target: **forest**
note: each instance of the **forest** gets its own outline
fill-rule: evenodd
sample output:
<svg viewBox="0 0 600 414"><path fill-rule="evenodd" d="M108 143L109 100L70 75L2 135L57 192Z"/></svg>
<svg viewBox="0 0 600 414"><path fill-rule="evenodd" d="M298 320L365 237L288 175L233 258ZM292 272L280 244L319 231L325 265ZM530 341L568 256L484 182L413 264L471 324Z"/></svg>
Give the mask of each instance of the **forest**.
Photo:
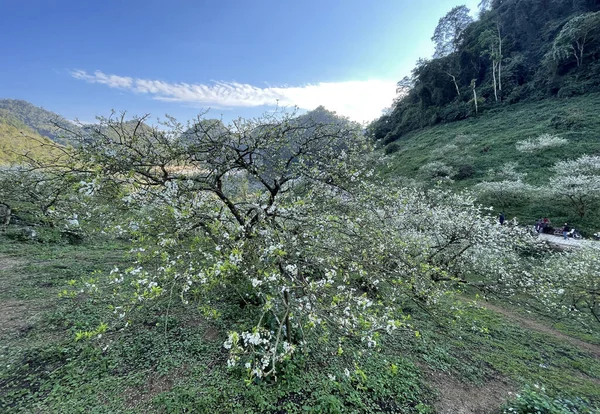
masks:
<svg viewBox="0 0 600 414"><path fill-rule="evenodd" d="M432 38L436 46L434 58L419 60L410 75L398 82L397 98L387 113L370 125L369 131L374 140L387 144L399 140L408 132L441 123L451 122L477 116L495 108L529 100L541 100L551 97L570 97L600 90L600 3L596 0L485 0L480 3L479 19L474 20L465 6L457 6L441 19Z"/></svg>

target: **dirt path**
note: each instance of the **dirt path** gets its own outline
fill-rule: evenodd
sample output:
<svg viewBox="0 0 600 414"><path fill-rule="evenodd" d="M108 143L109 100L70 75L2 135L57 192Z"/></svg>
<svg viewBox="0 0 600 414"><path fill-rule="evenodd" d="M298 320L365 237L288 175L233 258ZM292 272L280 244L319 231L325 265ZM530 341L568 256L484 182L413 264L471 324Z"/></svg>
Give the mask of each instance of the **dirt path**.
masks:
<svg viewBox="0 0 600 414"><path fill-rule="evenodd" d="M576 249L582 247L586 247L597 246L599 242L592 240L584 240L580 239L578 240L570 238L565 240L562 236L559 236L547 234L539 234L539 238L545 240L550 244L562 249Z"/></svg>
<svg viewBox="0 0 600 414"><path fill-rule="evenodd" d="M429 384L439 391L439 398L434 404L437 412L441 414L486 414L492 412L498 412L500 406L515 395L518 390L515 384L506 378L501 377L489 379L483 384L478 386L473 384L464 383L448 374L441 372L434 372L426 368L423 368ZM600 358L600 346L577 339L564 334L552 328L501 307L485 302L477 302L478 306L501 315L525 329L549 335L582 351ZM461 296L460 300L469 301L472 299ZM599 384L599 380L591 379Z"/></svg>
<svg viewBox="0 0 600 414"><path fill-rule="evenodd" d="M500 314L515 322L520 326L526 329L546 334L565 342L566 342L582 351L593 354L595 357L600 358L600 346L583 341L564 334L557 330L525 317L517 313L512 312L506 309L487 302L477 302L479 306Z"/></svg>
<svg viewBox="0 0 600 414"><path fill-rule="evenodd" d="M17 266L22 264L22 262L14 258L7 256L0 255L0 271L7 270L9 270Z"/></svg>

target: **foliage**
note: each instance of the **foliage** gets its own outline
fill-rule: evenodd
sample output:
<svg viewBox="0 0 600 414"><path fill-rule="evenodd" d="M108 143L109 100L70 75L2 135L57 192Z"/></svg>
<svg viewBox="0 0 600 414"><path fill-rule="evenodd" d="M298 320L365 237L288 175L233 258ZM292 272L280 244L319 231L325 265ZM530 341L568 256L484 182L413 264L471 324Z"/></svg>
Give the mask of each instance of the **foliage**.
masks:
<svg viewBox="0 0 600 414"><path fill-rule="evenodd" d="M579 217L583 217L591 211L595 211L594 207L600 202L600 156L589 156L585 155L575 160L561 161L555 164L553 168L555 176L550 179L549 189L555 196L566 199L573 207L576 211Z"/></svg>
<svg viewBox="0 0 600 414"><path fill-rule="evenodd" d="M488 172L488 178L494 181L483 181L474 186L475 190L481 195L480 199L489 201L494 205L502 207L504 209L532 198L538 190L537 188L524 182L523 181L527 174L525 173L519 173L516 171L517 165L514 163L507 163L497 170L491 169Z"/></svg>
<svg viewBox="0 0 600 414"><path fill-rule="evenodd" d="M15 164L22 161L25 153L28 157L41 158L47 156L48 152L55 153L58 151L50 140L39 135L26 127L16 127L10 124L0 121L0 165L6 165Z"/></svg>
<svg viewBox="0 0 600 414"><path fill-rule="evenodd" d="M523 283L524 289L545 306L550 308L555 312L574 319L586 319L589 314L600 324L600 249L596 246L587 246L574 251L554 255L545 262L545 269L537 268L533 274L526 274Z"/></svg>
<svg viewBox="0 0 600 414"><path fill-rule="evenodd" d="M472 21L465 6L456 7L440 20L433 37L436 49L433 59L419 59L410 76L399 82L398 95L388 113L372 123L368 131L370 138L388 144L415 130L440 123L454 122L488 112L501 105L509 105L525 100L538 100L554 96L567 97L600 90L599 67L596 63L600 47L597 34L600 26L597 22L600 5L597 1L579 1L567 2L556 0L541 2L534 0L481 1L479 21Z"/></svg>
<svg viewBox="0 0 600 414"><path fill-rule="evenodd" d="M569 399L563 398L552 398L547 395L544 388L537 385L533 387L525 387L514 400L506 404L503 410L503 414L528 414L532 413L539 414L557 414L592 413L593 407L586 401L580 398Z"/></svg>
<svg viewBox="0 0 600 414"><path fill-rule="evenodd" d="M547 148L561 146L568 144L568 140L559 137L555 135L548 134L544 134L535 139L531 139L517 142L516 145L517 150L521 152L531 152Z"/></svg>
<svg viewBox="0 0 600 414"><path fill-rule="evenodd" d="M600 46L600 12L592 12L581 14L574 17L567 22L555 39L551 53L554 60L559 63L570 60L574 58L578 68L583 65L585 56L593 56L598 53L598 46ZM591 54L589 49L592 49Z"/></svg>
<svg viewBox="0 0 600 414"><path fill-rule="evenodd" d="M517 172L527 174L519 181L540 190L532 193L527 188L521 195L510 202L511 208L504 207L492 198L490 193L478 196L479 202L504 210L509 217L517 216L520 222L533 225L538 218L548 216L553 222L568 223L590 236L600 229L600 216L589 213L580 218L576 209L566 197L554 194L549 181L557 175L553 168L557 162L579 159L583 154L597 155L597 137L600 132L600 119L596 116L600 108L600 96L596 93L576 97L565 100L552 99L536 102L521 102L505 108L500 107L480 118L433 126L407 134L397 143L402 146L402 151L388 156L382 161L381 170L387 177L394 177L401 181L408 177L412 179L421 177L419 169L424 165L436 161L452 166L458 173L449 187L456 190L473 189L475 185L482 182L500 182L506 180L489 174L490 170L498 171L509 161L515 163ZM524 141L524 137L535 137L532 141L537 144L537 138L547 135L557 136L568 141L568 145L552 146L530 152L520 152L515 144ZM463 165L470 165L468 177L461 175L460 170ZM421 180L428 186L432 183ZM505 181L518 181L512 178Z"/></svg>
<svg viewBox="0 0 600 414"><path fill-rule="evenodd" d="M473 22L469 9L464 5L455 7L443 17L439 21L433 35L432 40L435 44L435 52L434 57L444 57L457 51L462 39L462 35L467 27Z"/></svg>
<svg viewBox="0 0 600 414"><path fill-rule="evenodd" d="M386 146L384 151L386 155L389 155L399 151L400 149L400 147L398 143L393 143L387 146Z"/></svg>
<svg viewBox="0 0 600 414"><path fill-rule="evenodd" d="M334 412L342 410L430 412L415 366L394 352L423 336L412 315L421 309L436 317L442 315L464 335L489 342L486 320L451 300L454 293L468 286L498 297L532 294L522 283L546 279L543 271L555 256L530 258L531 253L545 250L524 228L501 226L470 195L438 189L399 188L371 171L370 146L357 125L320 111L314 116L327 118L316 123L311 114L299 117L279 113L226 125L219 121L200 119L183 126L170 118L160 129L145 127L143 118L132 124L122 117L106 119L77 138L79 145L65 150L70 156L9 173L37 185L52 177L64 192L59 199L67 214L76 206L82 226L96 225L100 232L131 240L129 258L71 275L60 292L63 309L53 320L73 342L29 354L11 353L0 402L17 401L20 407L31 407L37 400L54 407L60 404L99 404L95 389L135 382L134 369L167 373L180 368L186 378L190 365L210 378L183 380L151 401L156 409L176 412L183 409L240 411L299 410L303 407ZM218 328L212 346L202 341L205 330L189 329L189 318ZM35 392L22 395L30 361L41 361L29 380ZM540 285L538 298L549 298L564 281ZM497 173L499 177L524 178L511 164ZM442 152L451 153L473 138L463 135ZM495 368L506 369L497 352L485 355ZM59 385L62 381L90 386L67 388ZM248 387L239 382L228 384L241 375ZM542 304L549 309L556 303L549 299ZM112 407L124 408L122 397ZM439 365L451 363L449 355ZM199 384L207 390L197 394Z"/></svg>
<svg viewBox="0 0 600 414"><path fill-rule="evenodd" d="M79 183L70 177L60 174L50 174L34 170L28 170L22 167L0 169L0 199L13 209L13 214L17 216L23 224L42 224L53 227L60 224L68 228L68 221L77 215L76 211L86 207L81 197L75 198L79 193Z"/></svg>
<svg viewBox="0 0 600 414"><path fill-rule="evenodd" d="M427 179L432 180L450 180L457 172L450 166L438 161L433 162L429 163L422 166L420 168L421 173L424 174Z"/></svg>
<svg viewBox="0 0 600 414"><path fill-rule="evenodd" d="M63 136L65 130L80 132L80 128L62 117L56 114L22 100L4 99L0 99L0 121L19 129L27 128L34 131L41 136L49 138L55 142L64 145L69 143Z"/></svg>
<svg viewBox="0 0 600 414"><path fill-rule="evenodd" d="M519 180L514 181L505 180L501 181L484 181L475 185L475 189L481 196L480 198L484 200L489 200L492 204L505 209L514 206L527 200L535 196L538 189L535 187L523 182Z"/></svg>
<svg viewBox="0 0 600 414"><path fill-rule="evenodd" d="M182 305L180 301L158 300L142 312L129 314L130 326L122 331L109 328L100 339L73 342L77 331L95 331L110 314L111 297L76 292L75 300L65 295L72 283L82 275L98 276L116 267L125 268L132 263L127 254L133 245L96 236L83 246L37 245L13 242L0 235L0 258L22 258L22 263L12 268L0 268L0 280L9 282L0 293L0 306L5 309L17 300L27 302L27 309L20 319L22 324L4 330L0 356L0 406L3 412L79 412L84 411L145 413L152 412L271 412L285 410L289 413L338 411L432 413L436 390L427 386L428 373L438 378L447 378L474 389L501 375L519 384L543 383L554 394L579 396L581 400L597 401L600 397L596 383L600 370L597 359L551 337L517 327L513 318L505 318L484 309L446 297L424 309L413 301L403 306L412 316L410 323L420 334L397 330L390 335L382 335L378 353L365 353L362 344L346 341L343 355L337 355L338 343L333 338L314 344L288 362L276 383L265 381L247 385L238 378L244 375L243 368L228 370L222 344L232 326L241 321L253 322L248 308L222 301L214 304L230 317L221 322L201 315L192 307ZM29 312L36 312L36 306L44 306L34 319ZM584 332L578 324L572 324L573 329ZM548 368L538 366L549 361Z"/></svg>
<svg viewBox="0 0 600 414"><path fill-rule="evenodd" d="M382 336L398 329L411 329L401 305L410 300L431 304L460 285L494 276L508 280L520 264L519 249L536 243L518 228L500 228L469 196L438 190L422 191L376 186L366 153L370 148L357 126L334 116L329 123L316 122L311 113L300 117L276 114L253 120L238 120L230 125L201 119L185 127L170 119L161 129L123 128L123 117L103 120L92 133L77 137L81 144L71 150L70 167L46 165L47 174L65 173L95 201L85 205L119 236L125 232L136 241L135 256L127 268L116 268L105 278L83 279L81 288L92 294L111 295L116 316L115 327L124 325L128 315L166 298L179 297L183 304L198 307L202 313L217 319L223 315L216 304L238 300L247 310L249 321L230 328L224 346L230 351L229 366L243 366L249 381L276 376L292 357L318 341L330 338L338 343L338 352L343 354L348 338L359 341L368 353L376 349ZM104 215L107 205L121 214Z"/></svg>

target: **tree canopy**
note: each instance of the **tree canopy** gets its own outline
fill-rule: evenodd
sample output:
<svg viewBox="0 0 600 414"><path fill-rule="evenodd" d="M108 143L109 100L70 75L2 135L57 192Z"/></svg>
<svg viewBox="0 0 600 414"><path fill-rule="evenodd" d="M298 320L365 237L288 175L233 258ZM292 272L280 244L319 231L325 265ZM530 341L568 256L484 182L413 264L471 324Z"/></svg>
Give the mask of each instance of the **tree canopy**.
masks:
<svg viewBox="0 0 600 414"><path fill-rule="evenodd" d="M470 15L470 11L465 5L455 7L443 17L439 21L431 40L435 43L435 49L434 58L438 58L446 56L457 51L462 39L462 35L466 29L474 20Z"/></svg>
<svg viewBox="0 0 600 414"><path fill-rule="evenodd" d="M433 59L420 59L409 77L399 83L398 94L389 112L371 124L369 131L372 138L385 144L395 141L407 132L442 122L450 122L469 118L499 105L508 105L525 100L541 99L551 96L565 97L600 90L600 66L597 62L600 55L599 25L600 1L594 0L571 1L498 0L480 3L480 20L472 21L465 6L456 7L440 20L432 38L436 47Z"/></svg>

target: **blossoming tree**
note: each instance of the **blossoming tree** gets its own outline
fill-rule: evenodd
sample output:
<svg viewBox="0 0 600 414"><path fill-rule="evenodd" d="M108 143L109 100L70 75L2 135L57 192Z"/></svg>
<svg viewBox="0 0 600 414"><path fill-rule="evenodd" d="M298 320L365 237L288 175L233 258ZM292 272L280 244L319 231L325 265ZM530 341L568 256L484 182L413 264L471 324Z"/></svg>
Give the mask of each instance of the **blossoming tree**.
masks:
<svg viewBox="0 0 600 414"><path fill-rule="evenodd" d="M325 338L337 342L340 354L348 340L362 341L366 350L377 346L381 335L396 329L411 329L401 308L408 302L431 307L444 295L468 283L484 288L512 280L521 267L520 249L536 244L522 229L501 227L467 195L441 190L396 189L381 182L371 170L370 147L359 126L321 111L298 117L288 114L273 114L250 120L237 120L226 126L219 120L199 119L185 127L170 118L159 128L146 127L142 118L130 123L121 118L108 118L72 139L80 141L66 164L46 168L72 172L93 202L107 229L129 234L136 246L130 268L113 270L106 280L117 319L126 320L128 314L154 301L180 299L182 304L218 318L220 303L230 303L243 308L249 322L233 323L224 346L230 351L229 365L244 365L250 379L278 374L282 362L304 347ZM103 281L96 278L85 282L88 289L97 290Z"/></svg>

